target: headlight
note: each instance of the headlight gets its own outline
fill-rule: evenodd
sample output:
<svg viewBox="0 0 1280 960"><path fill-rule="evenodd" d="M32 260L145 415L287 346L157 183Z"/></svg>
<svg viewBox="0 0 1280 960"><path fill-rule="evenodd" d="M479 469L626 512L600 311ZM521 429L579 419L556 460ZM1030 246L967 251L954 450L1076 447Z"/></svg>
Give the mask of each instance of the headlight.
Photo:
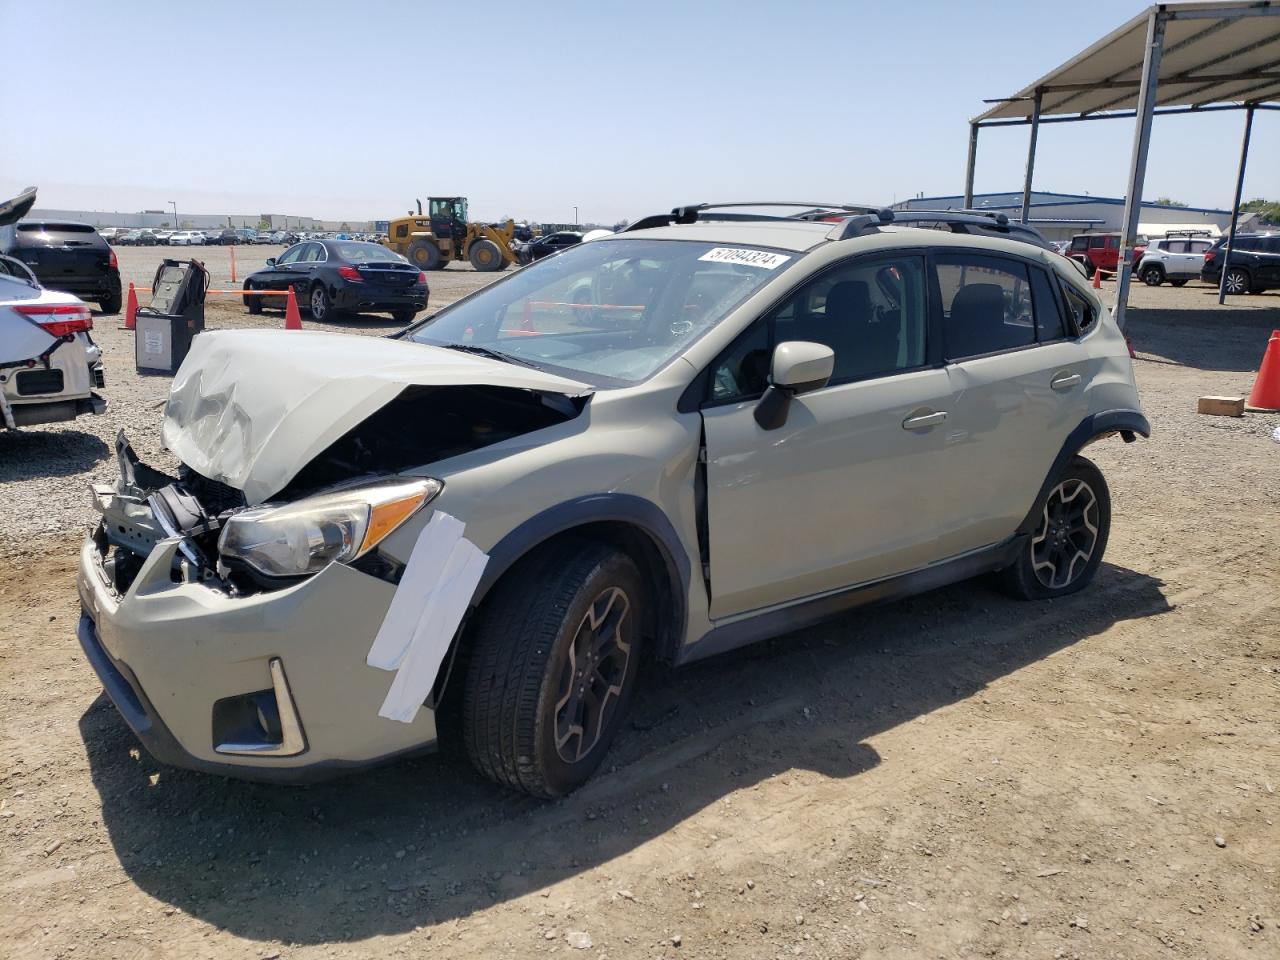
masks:
<svg viewBox="0 0 1280 960"><path fill-rule="evenodd" d="M274 577L299 576L317 572L332 562L349 562L368 552L441 491L443 484L435 479L414 479L388 482L320 495L286 505L258 507L235 514L227 522L219 539L220 555L242 561L263 574Z"/></svg>

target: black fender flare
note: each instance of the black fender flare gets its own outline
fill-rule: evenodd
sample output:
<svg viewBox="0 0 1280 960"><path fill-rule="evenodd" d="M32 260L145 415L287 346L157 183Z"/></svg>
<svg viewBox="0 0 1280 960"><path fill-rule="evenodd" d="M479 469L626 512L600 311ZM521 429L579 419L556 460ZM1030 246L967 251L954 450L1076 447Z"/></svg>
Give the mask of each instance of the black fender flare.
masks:
<svg viewBox="0 0 1280 960"><path fill-rule="evenodd" d="M1140 411L1129 409L1115 409L1089 415L1071 431L1053 462L1029 511L1017 529L1017 534L1029 534L1033 533L1055 479L1070 460L1091 443L1116 433L1120 434L1126 443L1131 442L1139 435L1145 438L1150 437L1150 426L1148 420Z"/></svg>
<svg viewBox="0 0 1280 960"><path fill-rule="evenodd" d="M513 565L532 550L556 536L590 524L601 523L624 524L644 535L662 561L663 570L652 571L654 580L666 587L665 595L655 598L657 610L663 623L665 644L658 654L665 657L674 656L685 635L687 623L687 586L690 580L691 565L687 551L666 514L651 501L631 494L607 493L584 496L556 505L529 518L505 535L489 552L489 559L473 600L473 606L479 606L489 591Z"/></svg>

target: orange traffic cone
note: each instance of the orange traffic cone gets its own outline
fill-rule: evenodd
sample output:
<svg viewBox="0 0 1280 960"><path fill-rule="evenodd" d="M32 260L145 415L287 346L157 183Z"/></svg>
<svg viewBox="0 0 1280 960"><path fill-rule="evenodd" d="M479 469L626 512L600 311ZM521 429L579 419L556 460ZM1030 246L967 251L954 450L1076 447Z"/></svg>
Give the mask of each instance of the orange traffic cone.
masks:
<svg viewBox="0 0 1280 960"><path fill-rule="evenodd" d="M302 330L302 325L299 310L294 290L291 286L288 290L285 317L285 323L284 328L287 330Z"/></svg>
<svg viewBox="0 0 1280 960"><path fill-rule="evenodd" d="M134 330L136 326L136 315L138 308L138 303L134 283L129 283L126 306L124 330Z"/></svg>
<svg viewBox="0 0 1280 960"><path fill-rule="evenodd" d="M1092 280L1092 285L1094 289L1101 289L1101 269L1095 269Z"/></svg>
<svg viewBox="0 0 1280 960"><path fill-rule="evenodd" d="M1265 412L1280 412L1280 330L1273 330L1261 363L1258 375L1247 402L1247 409Z"/></svg>

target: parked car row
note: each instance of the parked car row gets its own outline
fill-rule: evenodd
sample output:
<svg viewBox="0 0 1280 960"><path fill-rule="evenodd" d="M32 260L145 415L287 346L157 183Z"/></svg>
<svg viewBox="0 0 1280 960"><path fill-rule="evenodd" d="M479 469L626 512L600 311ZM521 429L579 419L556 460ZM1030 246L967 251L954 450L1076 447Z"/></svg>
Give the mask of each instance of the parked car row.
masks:
<svg viewBox="0 0 1280 960"><path fill-rule="evenodd" d="M252 228L221 228L173 230L142 228L104 227L96 232L114 246L197 245L227 245L240 244L287 245L309 239L347 239L377 242L381 239L378 235L362 233L320 233L279 230L262 232Z"/></svg>

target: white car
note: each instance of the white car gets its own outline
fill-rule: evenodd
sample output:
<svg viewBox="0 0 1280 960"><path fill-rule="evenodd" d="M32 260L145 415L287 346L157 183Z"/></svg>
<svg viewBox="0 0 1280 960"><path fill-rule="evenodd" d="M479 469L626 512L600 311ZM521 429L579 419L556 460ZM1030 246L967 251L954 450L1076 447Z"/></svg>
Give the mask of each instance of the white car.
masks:
<svg viewBox="0 0 1280 960"><path fill-rule="evenodd" d="M179 231L171 234L168 241L170 246L189 245L202 245L206 243L206 239L203 233L191 230Z"/></svg>
<svg viewBox="0 0 1280 960"><path fill-rule="evenodd" d="M107 401L94 391L105 385L100 349L91 339L92 320L90 307L74 295L43 289L22 263L12 258L0 256L0 426L6 429L69 420L86 413L99 414L106 412Z"/></svg>
<svg viewBox="0 0 1280 960"><path fill-rule="evenodd" d="M1183 286L1190 280L1199 278L1204 262L1204 254L1214 243L1206 234L1197 235L1189 233L1170 233L1166 237L1150 240L1136 271L1138 277L1149 286L1159 286L1167 280L1177 287Z"/></svg>

